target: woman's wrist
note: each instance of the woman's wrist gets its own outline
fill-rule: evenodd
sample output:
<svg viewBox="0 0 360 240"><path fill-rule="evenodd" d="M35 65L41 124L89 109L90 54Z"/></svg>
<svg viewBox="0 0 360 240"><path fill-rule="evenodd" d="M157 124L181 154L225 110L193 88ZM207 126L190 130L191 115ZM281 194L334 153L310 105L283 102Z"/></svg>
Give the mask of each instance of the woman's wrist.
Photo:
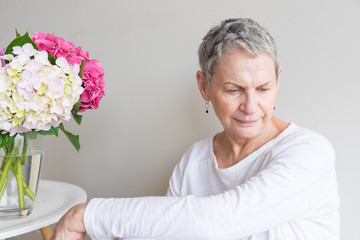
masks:
<svg viewBox="0 0 360 240"><path fill-rule="evenodd" d="M81 203L73 207L73 216L75 221L79 223L79 230L86 232L85 226L84 223L84 215L86 208L86 207L88 203Z"/></svg>

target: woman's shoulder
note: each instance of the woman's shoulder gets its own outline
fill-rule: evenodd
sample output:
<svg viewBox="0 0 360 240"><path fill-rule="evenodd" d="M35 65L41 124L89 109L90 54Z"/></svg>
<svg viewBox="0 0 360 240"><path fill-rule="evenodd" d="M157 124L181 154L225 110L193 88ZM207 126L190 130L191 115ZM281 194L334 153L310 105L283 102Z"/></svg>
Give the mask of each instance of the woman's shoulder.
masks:
<svg viewBox="0 0 360 240"><path fill-rule="evenodd" d="M185 155L195 155L199 157L200 156L206 156L210 153L212 152L212 144L214 136L211 136L197 141L192 144L191 145L185 153Z"/></svg>
<svg viewBox="0 0 360 240"><path fill-rule="evenodd" d="M191 144L189 148L187 150L183 155L179 164L183 166L183 167L189 164L198 164L202 162L207 161L212 158L213 154L213 148L212 144L214 136L212 136L197 141Z"/></svg>
<svg viewBox="0 0 360 240"><path fill-rule="evenodd" d="M287 152L290 154L296 153L302 155L312 154L316 153L324 155L333 158L335 154L334 148L327 138L318 132L299 126L294 123L290 123L287 129L284 130L277 138L274 142L272 148L274 153L279 152Z"/></svg>
<svg viewBox="0 0 360 240"><path fill-rule="evenodd" d="M299 126L294 123L290 123L288 127L280 134L278 140L283 143L295 143L300 142L298 143L310 142L314 143L316 142L331 145L327 138L318 132L302 127Z"/></svg>

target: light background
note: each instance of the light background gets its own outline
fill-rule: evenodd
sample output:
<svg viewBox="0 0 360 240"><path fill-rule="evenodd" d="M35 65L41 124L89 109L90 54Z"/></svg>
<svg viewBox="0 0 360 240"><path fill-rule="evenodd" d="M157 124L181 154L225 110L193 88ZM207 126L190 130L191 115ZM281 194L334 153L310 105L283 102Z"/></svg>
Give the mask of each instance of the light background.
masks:
<svg viewBox="0 0 360 240"><path fill-rule="evenodd" d="M341 204L341 231L343 240L360 239L360 183L358 150L360 146L359 136L360 130L360 59L360 2L355 0L319 0L315 1L259 0L233 0L217 1L193 0L171 1L162 0L76 1L72 0L52 1L38 1L0 0L0 46L5 47L14 37L15 26L22 34L28 30L31 36L37 31L58 35L90 52L90 57L98 59L105 69L106 93L98 110L85 112L82 126L78 127L72 122L66 123L67 128L81 137L81 152L77 153L64 136L46 138L46 157L43 167L42 178L68 182L79 185L87 191L89 197L129 197L149 195L164 195L172 169L192 142L219 132L221 128L211 109L207 116L204 112L204 103L197 90L195 73L198 69L197 50L202 38L210 28L224 19L235 17L251 17L267 28L277 41L283 70L275 114L282 119L319 132L326 136L333 144L337 153L337 170ZM12 239L40 239L40 234L35 232Z"/></svg>

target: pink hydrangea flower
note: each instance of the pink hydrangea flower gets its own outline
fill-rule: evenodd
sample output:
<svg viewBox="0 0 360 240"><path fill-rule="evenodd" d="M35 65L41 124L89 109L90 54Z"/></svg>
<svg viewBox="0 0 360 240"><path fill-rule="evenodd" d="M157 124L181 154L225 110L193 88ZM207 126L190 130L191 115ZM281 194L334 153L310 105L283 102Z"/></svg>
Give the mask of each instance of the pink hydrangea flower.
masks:
<svg viewBox="0 0 360 240"><path fill-rule="evenodd" d="M81 95L81 105L78 112L83 112L88 109L96 109L99 107L99 103L101 99L104 95L104 91L105 83L103 78L104 74L104 71L99 61L93 59L86 62L83 71L83 85L84 91Z"/></svg>
<svg viewBox="0 0 360 240"><path fill-rule="evenodd" d="M83 60L89 60L89 56L88 52L82 51L80 47L75 47L75 44L71 42L65 41L63 38L55 36L54 34L50 34L46 33L36 32L32 39L35 43L40 51L44 50L50 53L57 58L60 57L64 57L71 65L78 64L80 65Z"/></svg>
<svg viewBox="0 0 360 240"><path fill-rule="evenodd" d="M88 109L96 109L99 107L99 103L101 99L104 95L104 89L105 83L103 78L104 74L104 71L99 61L94 59L90 60L89 57L89 53L86 51L82 51L80 47L75 47L74 43L66 41L60 37L58 37L53 34L45 34L37 31L32 39L40 50L44 50L49 52L57 58L59 57L63 57L67 60L69 64L74 65L76 64L81 65L82 61L86 61L83 71L82 81L82 85L85 90L84 91L81 96L81 104L79 110L76 112L83 112Z"/></svg>
<svg viewBox="0 0 360 240"><path fill-rule="evenodd" d="M5 53L5 48L1 48L3 49L0 49L0 56L3 56ZM6 65L5 60L3 59L1 59L1 62L0 67L2 67Z"/></svg>

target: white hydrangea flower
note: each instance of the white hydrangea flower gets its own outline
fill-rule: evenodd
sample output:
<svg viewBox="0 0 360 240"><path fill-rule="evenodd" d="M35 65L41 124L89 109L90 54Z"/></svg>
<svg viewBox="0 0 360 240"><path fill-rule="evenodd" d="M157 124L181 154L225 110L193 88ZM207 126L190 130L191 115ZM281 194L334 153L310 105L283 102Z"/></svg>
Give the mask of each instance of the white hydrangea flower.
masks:
<svg viewBox="0 0 360 240"><path fill-rule="evenodd" d="M51 65L51 64L48 59L48 53L45 51L41 51L37 52L34 56L35 56L35 61L43 65Z"/></svg>
<svg viewBox="0 0 360 240"><path fill-rule="evenodd" d="M47 52L35 50L31 44L26 44L22 47L13 47L13 53L17 56L6 56L5 58L10 62L5 66L0 68L0 130L3 132L8 132L12 135L33 130L37 131L42 130L48 131L52 126L56 127L63 121L68 121L71 117L71 111L73 107L78 101L83 90L82 85L82 79L78 76L79 70L79 65L71 66L65 58L58 58L55 65L51 65L48 59Z"/></svg>
<svg viewBox="0 0 360 240"><path fill-rule="evenodd" d="M0 93L7 91L7 90L10 86L12 84L12 80L6 73L6 72L5 68L1 68L0 71Z"/></svg>

